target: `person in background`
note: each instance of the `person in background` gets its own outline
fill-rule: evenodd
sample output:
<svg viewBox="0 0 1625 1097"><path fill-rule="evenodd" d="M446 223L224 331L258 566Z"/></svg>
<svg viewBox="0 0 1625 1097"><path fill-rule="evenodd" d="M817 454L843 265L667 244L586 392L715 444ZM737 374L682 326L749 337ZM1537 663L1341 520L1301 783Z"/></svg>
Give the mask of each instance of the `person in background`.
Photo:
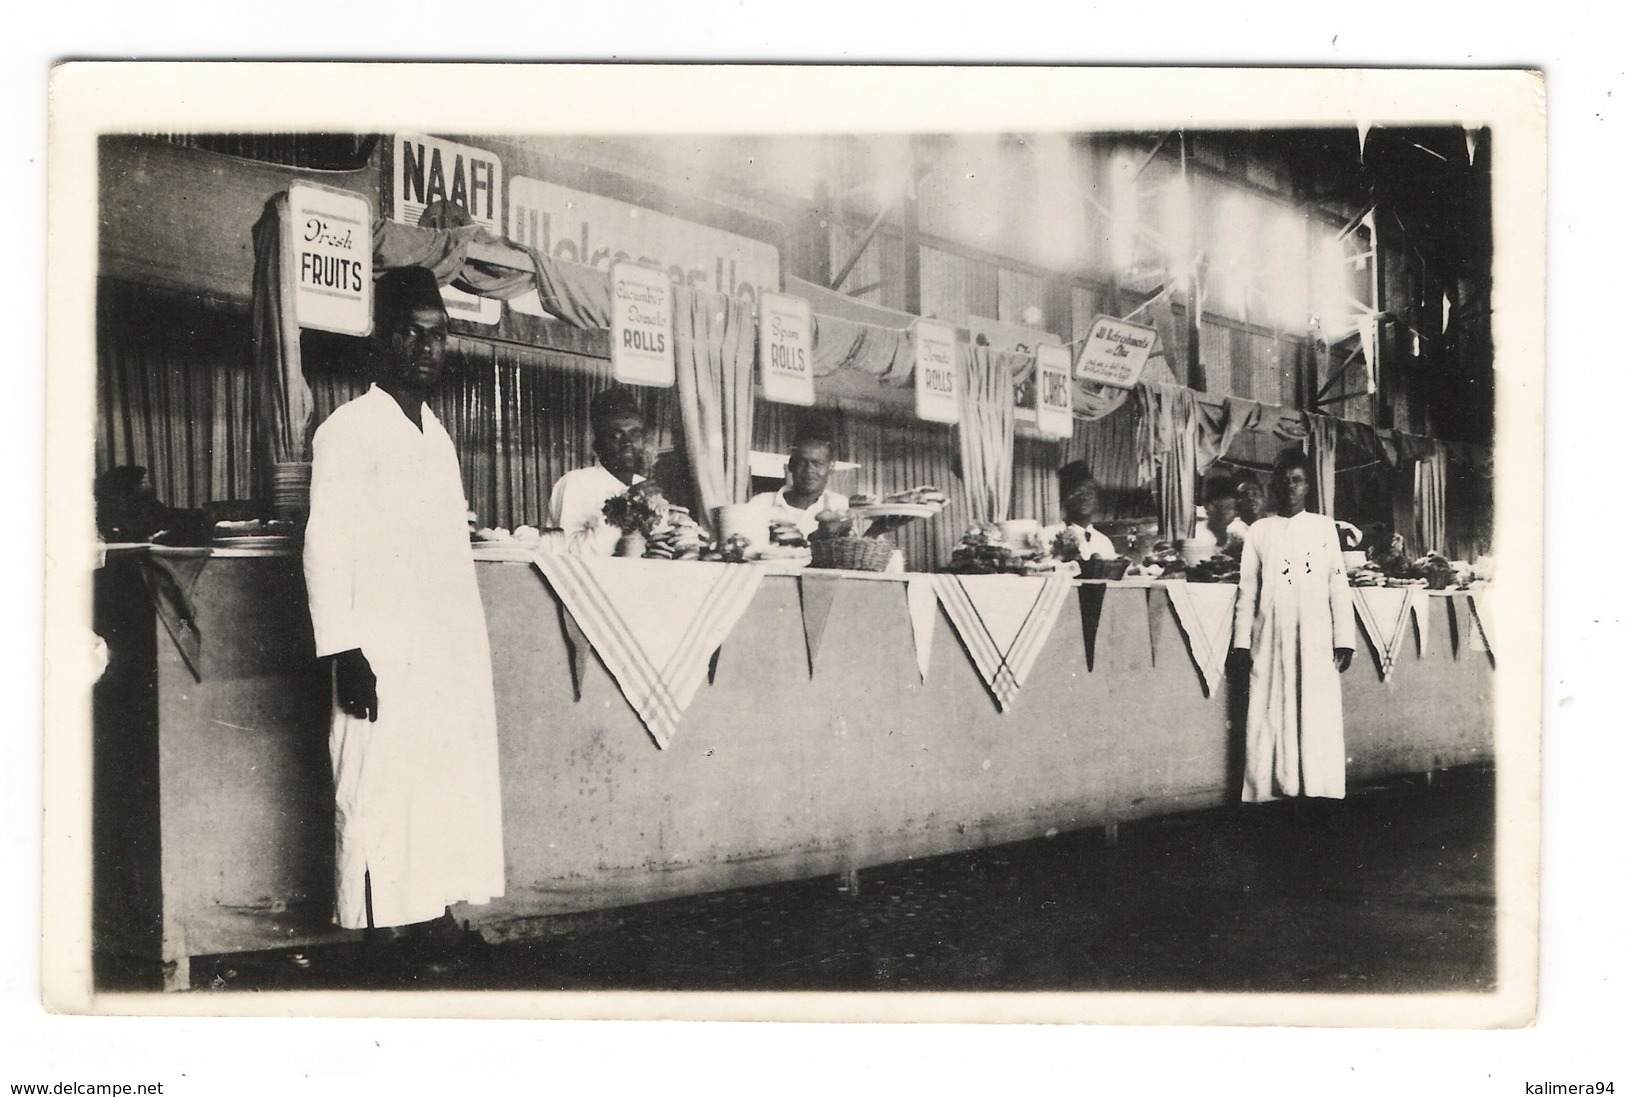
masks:
<svg viewBox="0 0 1625 1097"><path fill-rule="evenodd" d="M1279 514L1261 518L1250 526L1243 551L1234 626L1234 660L1249 675L1243 802L1261 802L1283 797L1343 798L1345 791L1345 754L1339 674L1350 666L1355 640L1354 607L1342 563L1338 532L1330 517L1306 510L1312 472L1304 453L1294 450L1282 454L1272 475Z"/></svg>
<svg viewBox="0 0 1625 1097"><path fill-rule="evenodd" d="M1237 492L1232 480L1223 476L1213 476L1207 480L1205 506L1207 527L1214 537L1217 551L1235 558L1240 558L1248 525L1237 516Z"/></svg>
<svg viewBox="0 0 1625 1097"><path fill-rule="evenodd" d="M1245 534L1245 526L1249 526L1269 513L1267 494L1255 473L1244 471L1234 477L1237 519L1244 524L1241 533Z"/></svg>
<svg viewBox="0 0 1625 1097"><path fill-rule="evenodd" d="M833 445L827 437L808 435L800 438L792 445L786 469L786 482L778 491L758 493L749 500L751 506L770 510L770 522L795 526L803 537L817 529L817 515L824 510L846 511L849 503L848 497L827 487L833 464Z"/></svg>
<svg viewBox="0 0 1625 1097"><path fill-rule="evenodd" d="M335 780L337 920L345 928L405 927L406 937L437 939L457 932L448 908L459 901L483 903L504 892L504 856L495 705L486 624L469 546L463 484L453 443L424 400L443 372L448 318L432 272L414 266L389 271L376 282L371 388L334 411L314 434L310 513L302 554L316 653L330 667L333 694L329 745Z"/></svg>
<svg viewBox="0 0 1625 1097"><path fill-rule="evenodd" d="M116 466L101 473L94 482L94 495L98 532L106 542L144 543L165 527L171 513L159 500L148 476L147 468L139 466Z"/></svg>
<svg viewBox="0 0 1625 1097"><path fill-rule="evenodd" d="M598 393L591 403L590 416L596 464L571 471L558 479L549 495L549 525L562 529L564 551L580 555L612 555L621 532L605 521L602 511L604 501L643 481L647 460L645 419L633 395L625 388L613 387Z"/></svg>
<svg viewBox="0 0 1625 1097"><path fill-rule="evenodd" d="M1088 560L1097 556L1105 560L1116 559L1118 554L1110 538L1092 526L1100 505L1099 489L1086 462L1074 461L1056 470L1064 522L1047 527L1040 533L1042 543L1047 546L1053 543L1055 536L1064 530L1070 530L1077 539L1080 560Z"/></svg>

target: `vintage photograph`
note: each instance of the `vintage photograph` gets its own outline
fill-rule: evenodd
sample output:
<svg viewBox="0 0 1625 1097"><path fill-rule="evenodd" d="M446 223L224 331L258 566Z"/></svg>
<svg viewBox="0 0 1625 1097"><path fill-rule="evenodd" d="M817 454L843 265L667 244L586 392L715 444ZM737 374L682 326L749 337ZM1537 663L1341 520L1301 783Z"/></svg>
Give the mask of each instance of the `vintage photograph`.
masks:
<svg viewBox="0 0 1625 1097"><path fill-rule="evenodd" d="M318 992L353 1013L386 991L398 1011L436 1013L441 992L576 992L550 1015L594 1016L593 992L844 992L872 1002L952 993L970 1020L991 995L1235 995L1341 1023L1520 1024L1532 1014L1537 694L1540 580L1507 556L1539 536L1539 446L1509 455L1504 409L1544 368L1504 290L1510 219L1544 216L1497 174L1544 158L1534 75L1460 72L1451 97L1403 74L1253 74L1208 72L1240 105L1176 80L1151 110L999 92L1009 124L952 114L771 127L672 109L646 131L506 113L402 116L358 72L356 121L105 114L77 132L94 207L86 243L52 253L84 345L85 418L51 427L88 473L59 528L87 539L79 626L89 638L79 779L86 932L48 941L88 983L87 1008L234 1012ZM1269 91L1287 76L1329 86L1314 118ZM756 70L731 74L741 91L773 86Z"/></svg>

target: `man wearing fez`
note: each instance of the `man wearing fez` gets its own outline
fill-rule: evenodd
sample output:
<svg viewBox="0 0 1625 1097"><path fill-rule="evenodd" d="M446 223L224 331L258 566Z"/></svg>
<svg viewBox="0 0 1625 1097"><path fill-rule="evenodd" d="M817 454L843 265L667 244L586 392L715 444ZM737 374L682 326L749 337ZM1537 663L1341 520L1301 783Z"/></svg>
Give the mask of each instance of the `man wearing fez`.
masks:
<svg viewBox="0 0 1625 1097"><path fill-rule="evenodd" d="M602 510L604 502L644 480L646 427L644 417L630 391L614 386L595 395L590 407L593 448L598 463L566 473L554 484L549 501L549 524L563 530L565 552L583 555L612 555L621 532L605 520Z"/></svg>
<svg viewBox="0 0 1625 1097"><path fill-rule="evenodd" d="M1105 560L1116 559L1118 554L1109 538L1092 525L1099 508L1099 490L1087 462L1075 461L1062 466L1057 472L1062 513L1065 521L1042 530L1042 540L1045 545L1052 543L1055 536L1064 530L1070 530L1077 539L1080 560L1088 560L1097 556Z"/></svg>
<svg viewBox="0 0 1625 1097"><path fill-rule="evenodd" d="M424 400L443 372L448 320L434 276L422 267L391 270L376 283L371 388L333 412L315 434L310 516L304 544L304 567L317 653L329 666L334 687L330 747L336 786L337 915L344 928L411 927L416 930L449 928L451 903L488 901L505 890L495 707L486 626L469 546L464 490L452 441Z"/></svg>
<svg viewBox="0 0 1625 1097"><path fill-rule="evenodd" d="M802 435L792 446L786 468L785 485L774 492L759 493L750 499L750 505L769 510L771 522L795 526L804 537L818 528L817 515L824 510L843 511L848 510L849 498L827 487L833 463L833 447L828 438L816 432Z"/></svg>

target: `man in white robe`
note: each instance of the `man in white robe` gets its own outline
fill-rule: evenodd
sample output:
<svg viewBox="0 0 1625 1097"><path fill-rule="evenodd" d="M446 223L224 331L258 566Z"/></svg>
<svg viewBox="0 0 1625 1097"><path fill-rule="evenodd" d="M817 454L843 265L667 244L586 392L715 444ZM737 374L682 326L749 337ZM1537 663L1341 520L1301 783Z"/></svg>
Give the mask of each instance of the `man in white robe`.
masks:
<svg viewBox="0 0 1625 1097"><path fill-rule="evenodd" d="M376 292L373 387L333 412L316 433L304 567L317 654L331 664L334 686L330 747L336 787L337 917L345 928L378 928L444 920L453 902L486 902L505 890L496 723L488 639L469 544L463 486L452 441L423 400L443 370L447 318L431 271L406 267L380 278Z"/></svg>
<svg viewBox="0 0 1625 1097"><path fill-rule="evenodd" d="M1242 554L1239 595L1235 617L1234 646L1250 660L1243 801L1256 802L1300 796L1342 799L1345 793L1345 755L1339 673L1347 669L1353 657L1355 620L1352 601L1343 568L1338 533L1331 517L1307 511L1310 468L1300 452L1284 454L1274 473L1280 513L1259 519L1249 527Z"/></svg>
<svg viewBox="0 0 1625 1097"><path fill-rule="evenodd" d="M624 389L612 388L597 394L590 409L594 453L599 463L566 473L554 485L550 495L548 524L563 530L563 551L579 555L612 555L622 532L603 518L602 505L611 497L625 493L631 485L644 481L643 469L647 461L645 420L635 401Z"/></svg>

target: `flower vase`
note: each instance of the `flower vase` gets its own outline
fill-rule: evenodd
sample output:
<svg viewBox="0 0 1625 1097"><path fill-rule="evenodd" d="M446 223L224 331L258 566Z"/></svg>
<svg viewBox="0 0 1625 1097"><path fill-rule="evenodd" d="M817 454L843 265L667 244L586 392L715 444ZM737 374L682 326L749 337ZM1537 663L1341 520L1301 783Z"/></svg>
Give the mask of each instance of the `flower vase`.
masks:
<svg viewBox="0 0 1625 1097"><path fill-rule="evenodd" d="M614 551L614 556L638 559L644 556L647 546L647 537L641 533L633 531L623 532L616 544Z"/></svg>

